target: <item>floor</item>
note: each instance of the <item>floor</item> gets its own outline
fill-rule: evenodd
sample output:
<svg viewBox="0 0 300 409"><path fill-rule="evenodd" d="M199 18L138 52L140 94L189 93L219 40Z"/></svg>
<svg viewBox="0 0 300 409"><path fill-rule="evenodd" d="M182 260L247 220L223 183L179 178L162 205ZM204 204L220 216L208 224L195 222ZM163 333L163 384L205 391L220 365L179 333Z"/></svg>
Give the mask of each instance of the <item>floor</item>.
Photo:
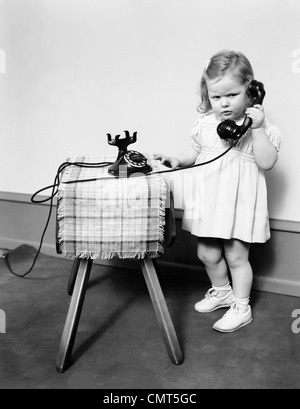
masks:
<svg viewBox="0 0 300 409"><path fill-rule="evenodd" d="M254 317L253 323L234 333L228 334L218 333L212 329L213 323L221 317L225 310L219 310L209 314L198 314L193 309L193 304L204 296L208 284L198 280L186 279L184 271L179 272L162 271L159 277L184 355L184 363L176 366L169 360L142 274L139 270L127 270L94 264L73 351L71 366L62 374L56 373L55 362L70 298L66 291L72 261L41 254L32 272L25 278L19 278L10 273L2 258L0 261L0 308L6 314L6 333L0 333L0 389L216 389L298 389L300 385L300 333L294 332L292 312L300 307L300 298L254 291L251 298ZM10 260L15 272L21 275L31 263L35 250L28 246L22 246L11 253Z"/></svg>

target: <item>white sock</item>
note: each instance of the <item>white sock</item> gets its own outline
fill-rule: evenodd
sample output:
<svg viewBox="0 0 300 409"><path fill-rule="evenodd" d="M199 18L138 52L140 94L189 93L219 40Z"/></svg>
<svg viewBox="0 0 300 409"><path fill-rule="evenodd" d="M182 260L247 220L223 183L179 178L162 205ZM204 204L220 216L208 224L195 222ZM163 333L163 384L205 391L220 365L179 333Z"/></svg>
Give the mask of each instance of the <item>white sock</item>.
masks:
<svg viewBox="0 0 300 409"><path fill-rule="evenodd" d="M232 288L229 282L223 286L217 286L219 287L212 285L212 287L219 293L221 294L219 295L224 295L230 291L232 290Z"/></svg>
<svg viewBox="0 0 300 409"><path fill-rule="evenodd" d="M238 305L239 309L241 312L245 312L248 308L250 300L250 296L245 298L238 298L234 296L233 297L234 302Z"/></svg>

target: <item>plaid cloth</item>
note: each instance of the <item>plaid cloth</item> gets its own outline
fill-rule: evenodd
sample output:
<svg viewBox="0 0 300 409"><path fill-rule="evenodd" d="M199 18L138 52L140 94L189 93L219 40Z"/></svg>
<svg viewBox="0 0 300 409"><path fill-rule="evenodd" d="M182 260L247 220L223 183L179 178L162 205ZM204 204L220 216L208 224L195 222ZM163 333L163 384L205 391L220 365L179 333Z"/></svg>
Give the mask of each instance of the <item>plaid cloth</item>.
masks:
<svg viewBox="0 0 300 409"><path fill-rule="evenodd" d="M165 181L160 175L142 176L116 179L108 174L107 167L102 168L80 167L72 165L65 169L58 189L57 222L57 235L59 251L66 257L95 258L105 259L114 257L125 258L131 258L158 257L159 253L164 251L163 244L164 237L165 211L167 195L167 186ZM90 162L94 163L115 160L110 157L75 157L68 160L70 162ZM105 180L99 180L67 184L63 182L105 177Z"/></svg>

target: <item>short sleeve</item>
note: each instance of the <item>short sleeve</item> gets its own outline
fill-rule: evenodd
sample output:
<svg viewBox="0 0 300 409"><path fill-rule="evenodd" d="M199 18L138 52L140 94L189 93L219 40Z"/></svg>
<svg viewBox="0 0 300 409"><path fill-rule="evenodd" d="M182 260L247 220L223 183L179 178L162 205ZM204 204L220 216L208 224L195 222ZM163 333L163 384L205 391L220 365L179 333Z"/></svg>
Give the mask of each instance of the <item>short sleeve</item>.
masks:
<svg viewBox="0 0 300 409"><path fill-rule="evenodd" d="M264 125L265 131L269 139L278 151L280 150L281 146L281 140L282 138L280 130L274 125L272 124L267 120L265 120L265 124Z"/></svg>
<svg viewBox="0 0 300 409"><path fill-rule="evenodd" d="M200 122L200 119L197 119L192 129L191 135L192 141L192 146L199 154L201 150L200 136L201 132Z"/></svg>

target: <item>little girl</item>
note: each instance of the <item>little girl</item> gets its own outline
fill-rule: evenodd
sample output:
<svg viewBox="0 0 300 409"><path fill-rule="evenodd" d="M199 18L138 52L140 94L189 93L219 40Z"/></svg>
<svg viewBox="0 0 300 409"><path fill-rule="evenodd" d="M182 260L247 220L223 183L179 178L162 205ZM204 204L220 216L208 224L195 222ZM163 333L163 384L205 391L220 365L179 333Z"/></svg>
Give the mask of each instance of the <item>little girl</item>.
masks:
<svg viewBox="0 0 300 409"><path fill-rule="evenodd" d="M203 299L195 304L195 311L206 313L222 308L230 308L222 318L213 325L214 330L225 332L232 332L252 322L252 312L249 303L253 277L252 269L248 259L251 242L264 243L270 238L266 185L264 171L272 168L276 164L281 138L279 129L266 120L263 107L257 104L252 107L253 98L248 91L249 85L254 78L253 70L249 61L242 53L228 50L223 50L214 55L207 64L200 83L201 102L197 110L202 113L192 129L192 144L176 158L154 153L154 158L160 160L162 164L172 168L205 162L217 156L228 148L228 142L220 138L217 132L217 126L221 121L229 119L241 125L246 115L252 120L251 128L243 135L235 146L226 154L212 163L194 169L190 193L185 202L185 211L183 219L183 228L198 237L197 254L204 265L212 285ZM229 280L229 271L232 285Z"/></svg>

